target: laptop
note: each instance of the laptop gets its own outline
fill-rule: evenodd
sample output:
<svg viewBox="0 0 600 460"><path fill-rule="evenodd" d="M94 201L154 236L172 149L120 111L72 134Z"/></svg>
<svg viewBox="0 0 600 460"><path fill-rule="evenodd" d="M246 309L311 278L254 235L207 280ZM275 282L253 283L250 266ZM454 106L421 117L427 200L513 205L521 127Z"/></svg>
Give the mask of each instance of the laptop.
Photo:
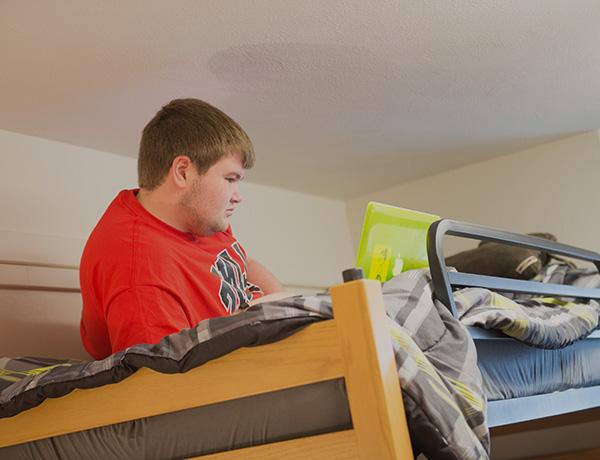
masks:
<svg viewBox="0 0 600 460"><path fill-rule="evenodd" d="M439 216L388 205L376 202L368 202L361 234L357 256L356 266L363 269L366 278L375 279L384 282L404 271L428 266L426 243L429 226L440 218Z"/></svg>

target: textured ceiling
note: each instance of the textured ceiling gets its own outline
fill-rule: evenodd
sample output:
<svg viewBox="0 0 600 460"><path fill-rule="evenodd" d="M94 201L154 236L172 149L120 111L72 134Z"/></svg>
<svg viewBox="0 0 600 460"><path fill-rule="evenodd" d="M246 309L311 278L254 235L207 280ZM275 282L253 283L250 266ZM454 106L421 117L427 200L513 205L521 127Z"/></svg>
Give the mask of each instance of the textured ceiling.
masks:
<svg viewBox="0 0 600 460"><path fill-rule="evenodd" d="M161 105L176 97L198 97L217 105L238 120L254 140L258 161L248 180L335 198L348 198L475 161L479 161L571 134L600 128L600 2L596 0L460 1L443 2L359 0L343 1L304 0L300 1L76 1L26 2L4 0L0 17L0 128L135 157L141 129Z"/></svg>

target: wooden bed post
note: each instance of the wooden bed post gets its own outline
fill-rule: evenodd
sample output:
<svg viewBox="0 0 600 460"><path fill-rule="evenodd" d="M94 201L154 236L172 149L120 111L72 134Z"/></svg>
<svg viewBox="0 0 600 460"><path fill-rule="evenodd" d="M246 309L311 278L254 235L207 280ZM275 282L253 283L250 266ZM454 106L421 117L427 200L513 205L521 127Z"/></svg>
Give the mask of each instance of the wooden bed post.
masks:
<svg viewBox="0 0 600 460"><path fill-rule="evenodd" d="M360 458L365 460L376 459L412 460L413 457L390 334L388 329L380 283L374 280L356 280L330 288L333 305L333 312L341 344L344 361L347 392Z"/></svg>

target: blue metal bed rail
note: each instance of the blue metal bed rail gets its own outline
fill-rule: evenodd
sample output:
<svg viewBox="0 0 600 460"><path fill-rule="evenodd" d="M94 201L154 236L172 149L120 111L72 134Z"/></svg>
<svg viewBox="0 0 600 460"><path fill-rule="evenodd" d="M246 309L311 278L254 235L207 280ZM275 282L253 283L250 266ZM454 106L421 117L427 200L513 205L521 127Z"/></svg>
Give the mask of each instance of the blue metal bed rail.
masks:
<svg viewBox="0 0 600 460"><path fill-rule="evenodd" d="M427 250L429 263L433 282L434 294L457 318L457 311L452 292L453 287L481 287L501 292L524 293L547 295L558 297L569 297L583 299L600 299L600 289L584 288L565 285L544 283L448 271L445 262L443 248L443 242L444 236L449 235L472 239L496 242L509 245L541 250L549 253L592 262L600 273L600 254L541 238L503 231L483 226L445 219L432 223L428 231Z"/></svg>

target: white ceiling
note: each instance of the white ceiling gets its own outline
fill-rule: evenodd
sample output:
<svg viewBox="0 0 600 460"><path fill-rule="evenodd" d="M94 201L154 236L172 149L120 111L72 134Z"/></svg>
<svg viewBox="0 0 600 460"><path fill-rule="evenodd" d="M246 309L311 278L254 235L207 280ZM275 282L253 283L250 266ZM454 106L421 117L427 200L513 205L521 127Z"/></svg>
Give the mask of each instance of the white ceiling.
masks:
<svg viewBox="0 0 600 460"><path fill-rule="evenodd" d="M141 129L161 106L175 97L198 97L217 105L236 119L253 138L258 156L257 165L249 175L249 181L344 199L579 132L600 128L600 0L583 0L327 1L321 0L273 1L224 0L184 1L54 1L28 2L3 0L0 6L0 128L135 157Z"/></svg>

